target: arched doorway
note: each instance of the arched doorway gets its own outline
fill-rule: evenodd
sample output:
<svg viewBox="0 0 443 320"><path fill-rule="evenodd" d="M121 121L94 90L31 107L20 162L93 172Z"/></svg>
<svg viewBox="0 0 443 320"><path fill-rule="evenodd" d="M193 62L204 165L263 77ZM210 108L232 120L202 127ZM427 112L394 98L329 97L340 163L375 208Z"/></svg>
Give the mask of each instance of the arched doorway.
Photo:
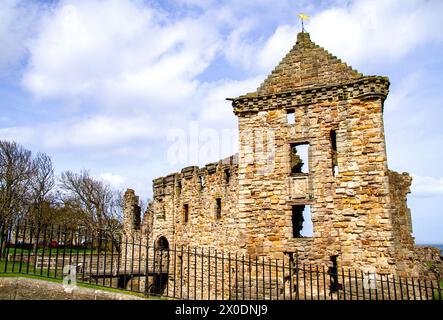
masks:
<svg viewBox="0 0 443 320"><path fill-rule="evenodd" d="M160 250L169 250L169 243L166 237L162 236L161 237L160 236L156 242L156 247Z"/></svg>
<svg viewBox="0 0 443 320"><path fill-rule="evenodd" d="M160 236L155 243L154 253L154 257L155 261L153 267L153 279L152 284L149 291L154 294L162 294L165 290L168 284L169 262L169 242L166 237Z"/></svg>

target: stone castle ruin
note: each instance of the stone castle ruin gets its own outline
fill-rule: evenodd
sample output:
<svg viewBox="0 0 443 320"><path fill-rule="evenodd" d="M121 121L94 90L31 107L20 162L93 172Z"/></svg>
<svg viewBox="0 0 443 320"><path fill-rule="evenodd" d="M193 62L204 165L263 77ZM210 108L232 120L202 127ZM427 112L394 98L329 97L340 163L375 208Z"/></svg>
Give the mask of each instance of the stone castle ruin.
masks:
<svg viewBox="0 0 443 320"><path fill-rule="evenodd" d="M398 173L388 169L383 120L383 106L389 90L389 78L379 76L364 76L312 41L308 33L300 32L294 46L256 91L230 100L238 120L240 149L238 154L201 168L193 166L153 181L153 204L141 222L138 199L133 190L128 189L125 195L124 231L127 236L141 242L152 241L165 248L182 245L197 247L210 247L255 258L290 259L295 255L301 260L340 268L344 267L402 276L425 276L428 272L426 263L440 264L440 251L430 247L416 247L412 236L411 213L407 206L406 196L410 192L411 178L408 173Z"/></svg>

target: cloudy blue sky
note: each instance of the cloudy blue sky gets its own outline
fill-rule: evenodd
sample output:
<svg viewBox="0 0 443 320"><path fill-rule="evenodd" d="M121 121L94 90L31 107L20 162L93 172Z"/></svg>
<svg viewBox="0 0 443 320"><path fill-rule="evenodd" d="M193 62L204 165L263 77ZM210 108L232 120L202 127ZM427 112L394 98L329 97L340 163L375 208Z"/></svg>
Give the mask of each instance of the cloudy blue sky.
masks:
<svg viewBox="0 0 443 320"><path fill-rule="evenodd" d="M221 1L203 0L129 1L70 0L62 1L0 0L0 138L18 141L33 151L44 151L53 158L57 171L90 169L92 173L119 188L133 187L144 198L151 196L151 180L189 165L202 164L236 153L236 119L227 98L253 91L292 46L300 29L296 14L303 11L312 17L307 26L312 39L366 75L385 75L391 78L391 91L385 105L385 125L389 167L397 171L409 171L414 179L408 202L412 210L414 234L418 243L443 243L443 99L442 82L443 62L443 1L410 0L350 1L279 0ZM170 150L178 131L190 139L193 131L202 143L210 137L218 137L220 142L212 152L188 152L175 159Z"/></svg>

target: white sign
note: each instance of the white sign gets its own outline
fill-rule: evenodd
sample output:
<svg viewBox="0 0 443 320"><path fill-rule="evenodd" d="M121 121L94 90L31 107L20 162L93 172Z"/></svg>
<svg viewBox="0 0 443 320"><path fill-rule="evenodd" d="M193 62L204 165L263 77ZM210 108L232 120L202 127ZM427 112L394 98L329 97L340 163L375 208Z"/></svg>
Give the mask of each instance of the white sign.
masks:
<svg viewBox="0 0 443 320"><path fill-rule="evenodd" d="M65 265L63 269L63 283L64 291L68 293L70 293L77 287L76 284L76 266L72 265Z"/></svg>
<svg viewBox="0 0 443 320"><path fill-rule="evenodd" d="M376 273L366 273L368 274L364 274L363 279L363 285L364 289L376 289Z"/></svg>

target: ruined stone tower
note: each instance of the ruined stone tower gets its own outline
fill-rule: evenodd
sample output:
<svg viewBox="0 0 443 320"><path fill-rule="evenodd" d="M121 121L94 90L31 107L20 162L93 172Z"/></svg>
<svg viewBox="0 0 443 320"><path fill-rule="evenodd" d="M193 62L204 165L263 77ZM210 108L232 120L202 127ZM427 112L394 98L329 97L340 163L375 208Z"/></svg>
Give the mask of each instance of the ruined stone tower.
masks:
<svg viewBox="0 0 443 320"><path fill-rule="evenodd" d="M139 205L139 197L135 195L135 191L129 188L124 195L124 219L123 223L124 229L125 234L132 234L136 230L140 229L141 219L141 209Z"/></svg>
<svg viewBox="0 0 443 320"><path fill-rule="evenodd" d="M390 274L421 275L424 271L422 261L439 258L438 249L414 247L410 213L406 203L406 196L410 191L411 178L407 173L399 174L388 169L383 122L383 106L388 94L389 81L386 77L362 75L311 41L309 33L298 33L296 44L255 92L231 99L238 122L240 149L237 155L202 168L188 167L177 173L154 180L153 222L148 237L154 241L162 238L162 243L212 247L257 256L291 259L295 255L302 260L324 264L336 264L340 267L350 267ZM306 236L304 228L312 222L312 232ZM125 218L125 224L131 224L134 218ZM132 232L128 225L124 229Z"/></svg>
<svg viewBox="0 0 443 320"><path fill-rule="evenodd" d="M398 199L392 199L389 190L397 188L396 182L402 183L410 177L406 175L397 177L398 182L390 178L387 163L383 124L383 104L388 94L389 81L386 77L363 76L311 41L308 33L299 33L297 43L263 83L255 92L233 100L234 111L239 118L240 137L246 139L240 143L239 174L244 176L244 181L239 187L239 215L247 221L246 229L251 231L247 244L249 252L255 254L272 254L282 252L294 252L311 260L327 260L336 255L344 266L375 266L379 271L391 269L395 262L397 243L412 244L409 217L405 218L405 233L396 232L392 221L399 215L409 215L407 211L398 210L399 204L405 203L407 188L402 189ZM254 132L265 127L274 134L275 155L272 168L264 174L256 171L260 169L255 160L254 147L243 132ZM313 236L306 238L293 237L293 223L298 219L292 215L306 206L310 207L310 213L313 224ZM308 149L308 171L292 171L290 157L292 149L305 144ZM293 114L295 123L288 123L288 114Z"/></svg>

